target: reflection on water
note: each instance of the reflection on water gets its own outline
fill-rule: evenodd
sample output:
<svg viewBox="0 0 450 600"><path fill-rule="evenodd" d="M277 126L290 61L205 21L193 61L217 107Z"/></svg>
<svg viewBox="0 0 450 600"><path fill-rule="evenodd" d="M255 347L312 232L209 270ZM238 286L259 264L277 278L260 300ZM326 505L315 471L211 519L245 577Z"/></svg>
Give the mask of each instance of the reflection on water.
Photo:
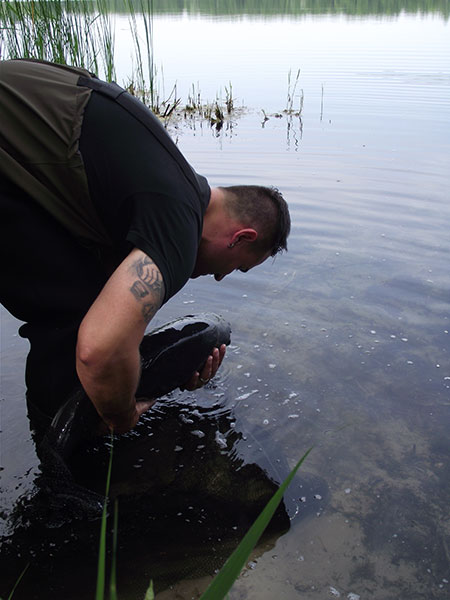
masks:
<svg viewBox="0 0 450 600"><path fill-rule="evenodd" d="M286 0L241 0L237 2L218 2L214 0L193 0L181 3L177 0L152 0L152 6L155 14L164 14L179 15L182 3L182 10L189 14L211 15L228 19L245 15L268 16L279 15L294 16L316 14L344 14L352 17L372 15L397 16L403 12L410 13L424 12L437 13L449 17L449 5L447 0L435 0L431 2L420 0L382 0L375 2L355 2L328 0L322 0L319 4L314 0L302 0L302 2L286 2ZM137 0L130 0L130 4L135 6L138 11L142 8L142 4ZM114 9L124 8L113 3Z"/></svg>
<svg viewBox="0 0 450 600"><path fill-rule="evenodd" d="M233 415L235 442L241 456L277 480L314 444L303 470L327 483L331 496L323 511L292 522L288 532L261 549L230 595L231 599L272 597L319 600L324 597L431 600L448 596L450 551L448 510L450 449L449 439L450 375L449 176L450 35L445 16L448 4L437 5L439 16L402 14L397 17L348 19L338 16L271 19L203 20L199 18L155 16L156 46L167 76L211 86L210 98L229 78L248 108L245 114L220 132L199 125L174 131L179 144L197 170L208 177L212 185L258 183L278 185L290 203L293 225L287 254L246 274L234 273L218 284L208 277L190 283L158 315L156 325L186 313L213 309L232 322L233 338L216 388L194 396L173 397L166 422L201 430L200 416L221 404L217 419L227 427L212 429L207 441L215 451L201 456L206 469L210 458L223 459L215 432L225 439ZM0 502L3 517L8 518L14 501L32 491L37 464L26 428L20 360L25 354L7 316L2 316L2 461ZM179 545L180 555L159 562L174 573L173 589L159 594L161 598L195 598L206 585L205 579L177 582L178 577L201 576L200 570L181 573L183 547L203 560L199 546ZM287 71L299 65L305 100L301 123L271 116L262 127L263 109L271 115L285 107ZM122 555L125 572L136 561L129 582L130 598L140 597L141 578L133 589L136 570L146 579L152 574L143 546L160 542L136 532L136 552ZM202 440L188 433L170 442L184 449L168 448L170 431L160 442L174 466L187 447L192 458L200 456ZM147 466L132 439L123 441L132 449L136 477L155 471L162 491L158 461ZM207 480L194 479L207 503ZM174 38L185 48L181 54Z"/></svg>

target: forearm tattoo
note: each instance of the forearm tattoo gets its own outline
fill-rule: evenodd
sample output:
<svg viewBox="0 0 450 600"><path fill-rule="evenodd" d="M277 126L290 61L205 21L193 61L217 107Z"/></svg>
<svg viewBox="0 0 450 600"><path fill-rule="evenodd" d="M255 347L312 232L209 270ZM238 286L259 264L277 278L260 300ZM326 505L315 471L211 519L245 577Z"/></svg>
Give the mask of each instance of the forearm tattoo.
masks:
<svg viewBox="0 0 450 600"><path fill-rule="evenodd" d="M148 256L144 255L133 263L130 269L133 275L137 276L136 280L130 288L131 292L134 296L142 305L142 313L145 321L148 323L160 307L164 297L164 283L159 270L154 263Z"/></svg>

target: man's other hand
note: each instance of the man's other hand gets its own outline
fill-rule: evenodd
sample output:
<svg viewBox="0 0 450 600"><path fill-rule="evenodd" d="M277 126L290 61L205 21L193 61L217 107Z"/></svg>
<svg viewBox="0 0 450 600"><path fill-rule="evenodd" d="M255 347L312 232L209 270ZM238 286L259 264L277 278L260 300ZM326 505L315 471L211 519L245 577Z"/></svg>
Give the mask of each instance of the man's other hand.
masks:
<svg viewBox="0 0 450 600"><path fill-rule="evenodd" d="M226 345L222 344L219 348L215 348L210 356L209 356L201 370L195 372L187 383L180 387L181 390L193 391L202 387L212 379L216 374L224 358L226 350Z"/></svg>

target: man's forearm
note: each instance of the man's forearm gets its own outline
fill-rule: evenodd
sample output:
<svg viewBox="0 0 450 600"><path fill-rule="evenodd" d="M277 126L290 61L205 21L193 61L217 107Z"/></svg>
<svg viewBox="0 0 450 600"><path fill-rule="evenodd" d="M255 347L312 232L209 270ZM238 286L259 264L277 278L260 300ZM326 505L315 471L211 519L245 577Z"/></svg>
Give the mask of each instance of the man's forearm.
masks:
<svg viewBox="0 0 450 600"><path fill-rule="evenodd" d="M136 409L135 393L139 382L140 372L140 360L139 349L147 324L161 305L164 297L164 285L160 271L150 258L136 247L122 262L107 282L83 319L79 327L76 352L76 366L78 375L85 390L100 415L110 428L119 433L133 428L141 414L145 409L145 402L141 402Z"/></svg>
<svg viewBox="0 0 450 600"><path fill-rule="evenodd" d="M140 358L139 351L137 351L104 363L84 361L77 355L77 372L84 389L91 400L103 421L113 430L118 433L129 431L136 423L138 418L136 407L135 393L139 382L140 372Z"/></svg>

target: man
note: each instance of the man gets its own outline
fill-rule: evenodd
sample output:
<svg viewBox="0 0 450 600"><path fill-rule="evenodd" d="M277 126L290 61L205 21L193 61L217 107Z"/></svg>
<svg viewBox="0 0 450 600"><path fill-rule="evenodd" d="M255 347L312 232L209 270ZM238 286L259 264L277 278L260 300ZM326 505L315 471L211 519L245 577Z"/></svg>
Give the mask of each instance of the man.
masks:
<svg viewBox="0 0 450 600"><path fill-rule="evenodd" d="M277 189L250 185L210 189L206 179L195 173L151 112L117 85L103 83L84 70L35 61L18 60L0 62L0 208L2 216L2 275L0 299L5 308L26 323L19 330L31 342L26 371L27 398L30 415L44 420L52 416L74 386L80 382L106 425L117 433L131 429L153 401L135 399L140 373L139 346L146 328L158 309L192 277L213 274L218 282L235 269L245 272L285 249L291 223L286 203ZM215 375L225 355L225 346L214 349L201 371L193 374L185 388L195 390Z"/></svg>

